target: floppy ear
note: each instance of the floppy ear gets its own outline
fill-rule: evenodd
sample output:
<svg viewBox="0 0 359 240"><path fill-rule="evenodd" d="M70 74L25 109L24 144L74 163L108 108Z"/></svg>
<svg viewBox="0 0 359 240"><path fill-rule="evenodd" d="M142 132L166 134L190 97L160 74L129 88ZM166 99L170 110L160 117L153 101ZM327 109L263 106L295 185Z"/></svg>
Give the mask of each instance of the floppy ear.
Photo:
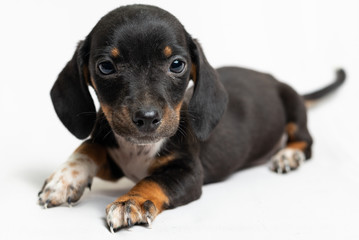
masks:
<svg viewBox="0 0 359 240"><path fill-rule="evenodd" d="M85 56L88 56L88 48L82 40L79 44L72 58L63 69L59 75L51 90L51 98L56 112L61 121L70 132L78 138L81 139L88 137L92 130L96 119L96 110L87 85L87 79L84 79L89 76L88 69L87 69Z"/></svg>
<svg viewBox="0 0 359 240"><path fill-rule="evenodd" d="M226 109L228 101L228 97L227 93L219 79L217 73L208 62L199 43L191 38L190 39L189 43L192 60L192 68L191 73L194 84L194 91L188 107L191 116L190 123L197 138L202 141L208 139L212 131L218 123Z"/></svg>

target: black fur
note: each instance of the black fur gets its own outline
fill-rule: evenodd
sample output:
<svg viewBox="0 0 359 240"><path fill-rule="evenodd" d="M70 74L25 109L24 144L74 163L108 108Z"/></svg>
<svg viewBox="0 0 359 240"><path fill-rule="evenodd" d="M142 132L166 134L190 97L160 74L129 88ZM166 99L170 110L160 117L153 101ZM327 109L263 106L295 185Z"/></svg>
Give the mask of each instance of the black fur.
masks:
<svg viewBox="0 0 359 240"><path fill-rule="evenodd" d="M140 5L133 5L116 9L101 19L84 41L80 43L72 59L60 74L51 92L51 96L58 116L67 128L78 138L85 138L92 132L90 140L106 147L120 147L115 140L115 133L135 143L150 143L163 138L169 139L157 156L164 156L175 153L176 159L158 168L147 178L160 184L170 199L169 208L187 203L200 197L203 184L222 180L237 170L253 165L265 158L272 152L282 136L288 123L294 123L298 128L294 137L296 141L304 141L307 145L305 155L310 159L312 139L306 126L306 111L303 98L287 85L276 80L270 75L242 68L232 67L213 69L206 59L202 49L196 40L192 39L175 17L156 7ZM139 131L135 123L131 121L132 116L137 110L155 108L164 116L168 114L156 131L148 133ZM171 74L168 69L175 56L186 62L186 70L180 74ZM99 63L110 60L116 67L115 75L102 75L99 71ZM102 108L96 118L93 102L87 88L87 84L94 87ZM185 92L192 75L194 81L193 96ZM168 112L181 105L180 120ZM163 49L170 45L172 52L170 57L163 56ZM119 50L119 57L111 57L111 51L114 47ZM120 177L119 170L114 167L115 175Z"/></svg>
<svg viewBox="0 0 359 240"><path fill-rule="evenodd" d="M316 100L321 98L326 95L330 93L339 87L344 83L346 76L346 74L344 70L342 69L338 69L336 73L336 77L335 81L331 84L317 91L303 95L303 98L306 100Z"/></svg>
<svg viewBox="0 0 359 240"><path fill-rule="evenodd" d="M85 58L83 51L85 51L83 42L80 42L71 60L67 64L60 74L51 91L51 98L57 114L60 119L70 132L80 139L86 138L91 132L95 123L96 117L96 109L87 86L87 83L84 74L87 69L84 65Z"/></svg>
<svg viewBox="0 0 359 240"><path fill-rule="evenodd" d="M192 114L189 120L195 134L200 141L206 140L221 118L227 106L228 100L227 92L225 90L219 78L217 73L208 62L204 54L202 49L197 41L190 38L190 50L193 63L196 67L196 80L192 98L190 102L188 111Z"/></svg>

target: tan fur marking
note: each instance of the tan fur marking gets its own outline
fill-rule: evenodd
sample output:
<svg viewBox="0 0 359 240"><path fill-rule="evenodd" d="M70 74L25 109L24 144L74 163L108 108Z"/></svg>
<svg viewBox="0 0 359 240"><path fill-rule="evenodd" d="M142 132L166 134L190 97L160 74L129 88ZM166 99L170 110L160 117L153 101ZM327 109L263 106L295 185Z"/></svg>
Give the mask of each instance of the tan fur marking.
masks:
<svg viewBox="0 0 359 240"><path fill-rule="evenodd" d="M69 183L65 180L63 176L61 176L60 179L59 179L63 186L64 185L68 185Z"/></svg>
<svg viewBox="0 0 359 240"><path fill-rule="evenodd" d="M99 169L96 175L96 176L105 180L115 180L113 176L111 174L111 170L107 160L107 152L106 148L101 145L94 143L84 142L83 144L78 147L75 151L75 153L79 153L87 155L95 164L99 166Z"/></svg>
<svg viewBox="0 0 359 240"><path fill-rule="evenodd" d="M180 118L180 112L183 102L182 100L178 105L174 106L174 108L170 107L167 105L163 110L162 123L157 130L158 132L165 131L169 131L171 128L174 132L174 128L177 128L179 124Z"/></svg>
<svg viewBox="0 0 359 240"><path fill-rule="evenodd" d="M133 123L131 114L127 106L121 106L115 109L107 105L103 104L101 106L103 112L111 127L116 129L122 129L120 128L126 129L131 132L135 132L137 129L136 125Z"/></svg>
<svg viewBox="0 0 359 240"><path fill-rule="evenodd" d="M120 53L119 49L115 47L115 49L114 47L111 51L111 55L116 58L119 57Z"/></svg>
<svg viewBox="0 0 359 240"><path fill-rule="evenodd" d="M314 107L316 103L316 101L312 100L306 100L305 103L306 108L308 109Z"/></svg>
<svg viewBox="0 0 359 240"><path fill-rule="evenodd" d="M109 121L111 121L112 117L111 119L111 115L110 111L111 111L109 106L104 104L101 104L101 108L104 114Z"/></svg>
<svg viewBox="0 0 359 240"><path fill-rule="evenodd" d="M171 111L169 107L167 106L166 106L163 111L162 123L161 125L160 128L163 124L164 123L168 123L166 124L170 123L171 119Z"/></svg>
<svg viewBox="0 0 359 240"><path fill-rule="evenodd" d="M176 107L175 105L175 109L174 109L178 118L179 120L180 118L180 111L182 107L183 101L183 99Z"/></svg>
<svg viewBox="0 0 359 240"><path fill-rule="evenodd" d="M87 85L89 85L90 84L89 79L89 73L87 65L84 65L83 68L83 75Z"/></svg>
<svg viewBox="0 0 359 240"><path fill-rule="evenodd" d="M167 196L164 192L162 188L155 182L147 180L142 180L137 184L126 194L117 199L115 202L124 202L128 200L134 200L137 204L141 206L145 201L149 200L153 202L156 207L157 211L158 211L157 214L163 211L165 206L169 204L169 200Z"/></svg>
<svg viewBox="0 0 359 240"><path fill-rule="evenodd" d="M72 174L73 178L77 177L79 175L79 171L75 170L73 170L71 174Z"/></svg>
<svg viewBox="0 0 359 240"><path fill-rule="evenodd" d="M71 167L73 167L77 165L77 163L75 162L70 162L69 165Z"/></svg>
<svg viewBox="0 0 359 240"><path fill-rule="evenodd" d="M170 154L168 155L167 155L155 158L148 170L148 173L151 174L157 169L163 166L167 165L167 164L175 159L176 159L176 154Z"/></svg>
<svg viewBox="0 0 359 240"><path fill-rule="evenodd" d="M303 151L307 148L307 143L303 141L298 141L296 142L292 142L288 143L287 148L297 149Z"/></svg>
<svg viewBox="0 0 359 240"><path fill-rule="evenodd" d="M165 47L163 52L166 57L170 57L172 54L172 49L168 46Z"/></svg>
<svg viewBox="0 0 359 240"><path fill-rule="evenodd" d="M132 120L130 112L128 108L129 107L123 107L121 110L121 115L123 116L123 120L124 118L126 122L132 122Z"/></svg>
<svg viewBox="0 0 359 240"><path fill-rule="evenodd" d="M94 88L97 93L97 87L95 83L93 78L91 77L90 79L92 87Z"/></svg>
<svg viewBox="0 0 359 240"><path fill-rule="evenodd" d="M295 139L295 135L298 129L298 126L294 123L289 123L286 125L286 129L285 129L288 134L289 138L290 141L294 141Z"/></svg>
<svg viewBox="0 0 359 240"><path fill-rule="evenodd" d="M99 165L103 164L106 160L106 149L102 146L98 144L94 143L85 142L79 146L75 151L75 153L79 153L87 155L87 156L97 164Z"/></svg>
<svg viewBox="0 0 359 240"><path fill-rule="evenodd" d="M194 83L196 83L197 79L197 66L194 64L192 64L191 70L190 72L190 76Z"/></svg>

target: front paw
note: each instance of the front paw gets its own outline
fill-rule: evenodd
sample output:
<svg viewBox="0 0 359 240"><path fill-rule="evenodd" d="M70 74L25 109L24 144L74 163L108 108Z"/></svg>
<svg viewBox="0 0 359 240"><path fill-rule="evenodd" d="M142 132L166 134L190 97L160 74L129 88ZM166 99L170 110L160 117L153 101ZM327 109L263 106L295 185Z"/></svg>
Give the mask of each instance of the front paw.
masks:
<svg viewBox="0 0 359 240"><path fill-rule="evenodd" d="M88 165L85 160L79 162L77 158L77 161L69 161L65 163L62 167L48 178L45 182L41 190L38 195L39 197L39 204L45 208L57 206L61 205L66 203L70 205L78 201L83 194L86 187L91 187L91 183L93 178L93 174L89 170Z"/></svg>
<svg viewBox="0 0 359 240"><path fill-rule="evenodd" d="M125 198L121 198L112 203L108 205L106 209L107 217L107 222L109 226L112 233L117 230L124 227L130 227L136 224L147 224L149 227L156 216L157 216L158 212L157 208L151 200L146 200L141 197L132 196L134 197Z"/></svg>

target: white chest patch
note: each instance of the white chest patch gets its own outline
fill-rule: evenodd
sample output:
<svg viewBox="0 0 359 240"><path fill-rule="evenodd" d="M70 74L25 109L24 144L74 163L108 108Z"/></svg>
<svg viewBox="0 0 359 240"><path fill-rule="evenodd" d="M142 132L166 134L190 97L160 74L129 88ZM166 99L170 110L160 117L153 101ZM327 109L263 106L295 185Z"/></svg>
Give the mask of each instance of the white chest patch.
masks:
<svg viewBox="0 0 359 240"><path fill-rule="evenodd" d="M152 163L156 155L160 150L165 140L161 140L157 143L145 145L137 145L126 141L123 137L116 135L116 139L119 146L118 148L108 148L108 152L112 158L121 169L125 175L127 177L135 182L139 181L148 175L148 170Z"/></svg>

